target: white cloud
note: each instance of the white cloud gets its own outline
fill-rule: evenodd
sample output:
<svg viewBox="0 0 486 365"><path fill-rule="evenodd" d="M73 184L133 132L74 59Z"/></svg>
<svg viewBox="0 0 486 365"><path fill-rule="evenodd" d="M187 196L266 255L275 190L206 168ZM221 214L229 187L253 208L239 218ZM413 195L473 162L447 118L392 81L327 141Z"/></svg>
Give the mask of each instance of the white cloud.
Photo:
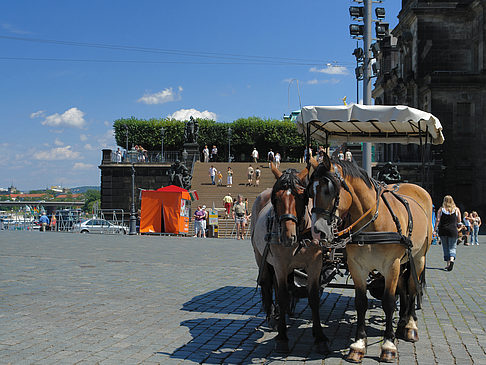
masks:
<svg viewBox="0 0 486 365"><path fill-rule="evenodd" d="M88 136L84 134L81 134L80 136L80 140L84 142L88 140Z"/></svg>
<svg viewBox="0 0 486 365"><path fill-rule="evenodd" d="M53 126L54 127L65 126L79 128L83 128L86 123L83 117L84 117L85 113L75 107L72 107L61 114L57 113L47 116L41 125Z"/></svg>
<svg viewBox="0 0 486 365"><path fill-rule="evenodd" d="M56 138L54 142L55 145L58 146L63 146L64 144L64 142L63 142L57 138Z"/></svg>
<svg viewBox="0 0 486 365"><path fill-rule="evenodd" d="M136 101L146 104L161 104L181 100L181 94L183 89L180 85L177 90L178 91L174 91L172 87L168 88L156 93L150 94L146 93L143 97L140 98Z"/></svg>
<svg viewBox="0 0 486 365"><path fill-rule="evenodd" d="M31 113L30 116L31 120L32 119L39 117L43 117L45 115L45 111L43 110L39 110L39 111Z"/></svg>
<svg viewBox="0 0 486 365"><path fill-rule="evenodd" d="M168 118L183 121L189 120L191 116L196 119L198 118L201 119L208 119L214 120L218 119L216 113L210 112L206 110L202 112L199 111L195 109L181 109L169 115L168 114Z"/></svg>
<svg viewBox="0 0 486 365"><path fill-rule="evenodd" d="M30 32L20 29L8 23L3 23L1 26L4 30L11 33L16 34L22 35L31 34Z"/></svg>
<svg viewBox="0 0 486 365"><path fill-rule="evenodd" d="M340 66L331 64L327 64L325 68L318 69L320 68L314 67L313 67L308 71L313 72L322 73L336 75L345 75L349 74L349 72L347 68L343 66Z"/></svg>
<svg viewBox="0 0 486 365"><path fill-rule="evenodd" d="M331 79L312 79L305 82L305 84L311 85L326 84L336 84L340 82L340 80L338 79L333 78Z"/></svg>
<svg viewBox="0 0 486 365"><path fill-rule="evenodd" d="M104 125L107 127L110 127L111 125L111 123L107 121L104 121Z"/></svg>
<svg viewBox="0 0 486 365"><path fill-rule="evenodd" d="M97 148L92 146L92 145L88 143L89 144L85 144L84 147L87 150L92 151L97 150Z"/></svg>
<svg viewBox="0 0 486 365"><path fill-rule="evenodd" d="M101 148L106 148L114 144L115 141L114 136L114 130L112 129L108 129L103 135L99 136L96 140Z"/></svg>
<svg viewBox="0 0 486 365"><path fill-rule="evenodd" d="M83 170L92 169L96 167L92 164L89 164L81 162L76 162L73 167L74 170Z"/></svg>
<svg viewBox="0 0 486 365"><path fill-rule="evenodd" d="M80 157L80 153L71 150L71 146L67 146L63 147L58 147L45 151L41 151L34 155L34 158L38 160L46 160L50 161L55 160L65 160L76 159Z"/></svg>

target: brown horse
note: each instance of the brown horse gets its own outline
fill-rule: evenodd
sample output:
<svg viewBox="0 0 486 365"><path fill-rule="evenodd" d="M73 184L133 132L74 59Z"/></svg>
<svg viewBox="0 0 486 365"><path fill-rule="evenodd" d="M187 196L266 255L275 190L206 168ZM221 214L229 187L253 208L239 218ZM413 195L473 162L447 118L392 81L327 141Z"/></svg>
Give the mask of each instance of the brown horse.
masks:
<svg viewBox="0 0 486 365"><path fill-rule="evenodd" d="M432 202L428 193L418 185L408 184L392 187L380 184L369 178L365 171L347 161L331 161L326 154L322 163L314 166L315 170L310 179L308 189L314 205L312 212L312 237L327 245L332 244L345 243L348 268L355 286L355 304L358 320L355 342L351 344L347 359L352 362L360 362L366 351L365 317L367 308L367 282L370 272L377 270L384 278L384 289L382 297L382 304L386 318L386 325L380 360L389 362L394 360L397 352L392 320L395 307L395 295L397 288L400 296L400 318L396 335L412 343L418 340L417 318L415 314L415 299L422 289L418 279L424 271L426 253L429 249L432 237ZM382 232L377 235L366 234L369 232ZM402 234L402 230L407 229L407 234Z"/></svg>
<svg viewBox="0 0 486 365"><path fill-rule="evenodd" d="M301 247L300 243L303 233L310 230L310 216L304 180L305 182L309 170L305 169L299 173L295 170L288 169L281 173L272 163L271 168L277 180L272 189L267 189L258 196L253 206L252 215L252 243L259 272L258 283L261 287L263 306L269 320L274 313L273 294L274 288L279 312L277 326L278 334L276 338L275 348L277 352L289 352L286 324L286 314L289 308L289 286L288 282L292 277L294 269L304 269L307 275L307 290L309 303L312 310L314 343L320 353L325 354L329 353L328 340L322 330L319 311L320 293L320 276L322 265L322 252L320 247L316 246Z"/></svg>

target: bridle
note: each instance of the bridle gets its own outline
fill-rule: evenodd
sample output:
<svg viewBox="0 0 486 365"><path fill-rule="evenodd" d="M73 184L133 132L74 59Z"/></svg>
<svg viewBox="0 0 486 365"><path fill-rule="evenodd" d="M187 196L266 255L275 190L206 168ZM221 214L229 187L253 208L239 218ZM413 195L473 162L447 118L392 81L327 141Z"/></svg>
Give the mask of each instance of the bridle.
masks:
<svg viewBox="0 0 486 365"><path fill-rule="evenodd" d="M370 208L365 212L355 221L346 228L339 230L343 222L342 218L336 214L340 203L340 190L342 188L352 195L347 184L335 164L334 167L334 172L327 171L323 176L316 176L315 171L311 177L310 182L307 188L309 191L309 196L314 198L314 205L316 200L313 194L314 181L327 182L333 201L331 208L326 209L319 207L313 206L311 213L319 214L324 217L331 229L333 235L331 239L326 241L331 245L337 244L344 245L352 240L352 235L356 235L361 232L377 219L380 198L384 191L383 186L378 184L374 184L377 194L377 202L375 206ZM369 221L364 224L358 231L351 234L352 229L375 209L375 212Z"/></svg>
<svg viewBox="0 0 486 365"><path fill-rule="evenodd" d="M272 190L271 201L277 222L279 225L286 221L292 221L300 228L303 224L303 219L306 207L308 203L309 197L307 189L301 184L296 174L296 169L288 169L282 172L282 176L276 182ZM277 208L277 200L276 193L282 190L290 190L291 194L297 199L303 200L303 205L300 212L296 211L296 215L289 213L278 215ZM299 221L298 215L301 217Z"/></svg>
<svg viewBox="0 0 486 365"><path fill-rule="evenodd" d="M342 222L341 218L336 213L339 207L340 201L340 190L342 186L346 191L350 192L349 188L344 179L337 168L335 166L334 173L329 172L321 177L317 177L315 173L311 176L311 180L307 188L309 196L314 198L314 205L311 212L322 216L332 228L333 232L336 231ZM327 209L315 206L314 183L317 180L326 183L328 187L333 200L333 203L331 207Z"/></svg>

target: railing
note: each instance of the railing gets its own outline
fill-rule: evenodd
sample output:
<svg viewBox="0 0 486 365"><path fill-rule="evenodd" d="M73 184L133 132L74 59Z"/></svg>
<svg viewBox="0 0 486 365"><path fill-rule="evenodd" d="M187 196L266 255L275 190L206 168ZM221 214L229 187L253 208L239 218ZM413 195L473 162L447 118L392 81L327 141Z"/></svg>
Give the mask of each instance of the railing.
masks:
<svg viewBox="0 0 486 365"><path fill-rule="evenodd" d="M126 154L124 151L118 154L117 151L112 151L111 156L111 162L116 163L156 163L171 163L180 160L179 153L178 151L164 151L163 158L162 157L161 151L146 151L142 152L134 150L129 150Z"/></svg>

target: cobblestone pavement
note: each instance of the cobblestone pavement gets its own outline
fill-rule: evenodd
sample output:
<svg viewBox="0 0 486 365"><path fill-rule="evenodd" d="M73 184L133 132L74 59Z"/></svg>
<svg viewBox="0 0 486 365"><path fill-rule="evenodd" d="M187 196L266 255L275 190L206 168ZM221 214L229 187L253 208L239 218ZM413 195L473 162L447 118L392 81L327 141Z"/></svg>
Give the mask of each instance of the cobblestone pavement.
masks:
<svg viewBox="0 0 486 365"><path fill-rule="evenodd" d="M151 364L206 363L341 364L355 330L355 316L352 291L345 289L327 289L321 297L321 316L333 353L325 359L313 351L310 310L305 299L298 303L296 317L289 321L290 354L284 358L272 352L274 333L263 327L264 317L260 312L259 295L254 290L257 271L249 241L207 239L85 235L64 233L14 232L0 232L0 364L95 364ZM418 312L420 341L415 344L398 341L399 364L486 364L486 294L485 289L486 241L483 237L481 246L459 246L457 263L452 272L444 272L441 246L433 246L428 256L427 289L423 310ZM363 364L377 364L383 320L379 302L371 299L367 316L369 345Z"/></svg>

